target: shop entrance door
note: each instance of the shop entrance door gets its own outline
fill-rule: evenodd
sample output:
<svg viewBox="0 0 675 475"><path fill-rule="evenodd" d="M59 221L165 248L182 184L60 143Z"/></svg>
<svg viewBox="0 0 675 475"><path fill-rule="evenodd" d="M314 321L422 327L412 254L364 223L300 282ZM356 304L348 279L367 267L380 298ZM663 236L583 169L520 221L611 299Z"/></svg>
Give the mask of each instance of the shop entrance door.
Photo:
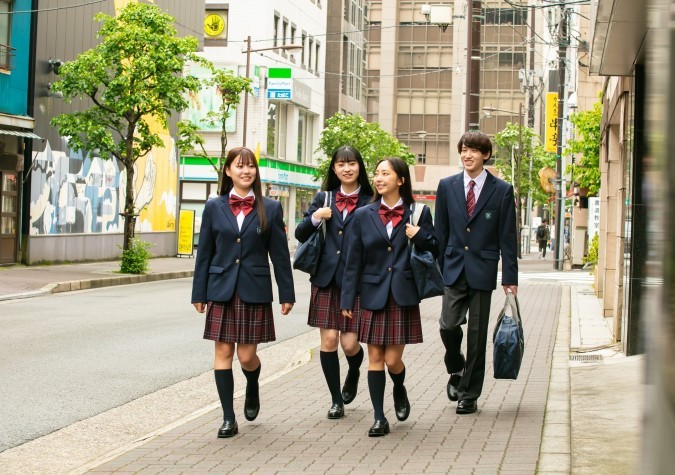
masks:
<svg viewBox="0 0 675 475"><path fill-rule="evenodd" d="M17 237L18 223L18 177L16 172L10 171L0 171L0 264L16 263L16 259L18 236Z"/></svg>

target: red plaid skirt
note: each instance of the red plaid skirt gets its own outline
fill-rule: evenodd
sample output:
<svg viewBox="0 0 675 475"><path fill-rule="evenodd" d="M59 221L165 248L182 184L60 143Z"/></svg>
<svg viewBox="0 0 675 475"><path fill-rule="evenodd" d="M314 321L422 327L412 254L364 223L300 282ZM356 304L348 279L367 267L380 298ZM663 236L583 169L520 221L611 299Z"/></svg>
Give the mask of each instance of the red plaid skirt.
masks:
<svg viewBox="0 0 675 475"><path fill-rule="evenodd" d="M314 285L311 286L311 297L309 309L308 325L313 327L338 330L342 332L349 332L358 333L359 326L360 300L358 296L355 301L351 319L342 315L340 307L340 297L341 291L334 283L330 286L325 288L320 288Z"/></svg>
<svg viewBox="0 0 675 475"><path fill-rule="evenodd" d="M241 343L254 344L275 341L275 333L272 307L272 303L249 303L243 302L236 291L231 300L227 302L208 302L204 334L203 339L229 343Z"/></svg>
<svg viewBox="0 0 675 475"><path fill-rule="evenodd" d="M390 292L386 305L383 309L375 311L365 309L361 309L360 318L360 324L358 337L359 341L369 344L384 345L393 345L421 343L423 340L419 305L409 306L398 306Z"/></svg>

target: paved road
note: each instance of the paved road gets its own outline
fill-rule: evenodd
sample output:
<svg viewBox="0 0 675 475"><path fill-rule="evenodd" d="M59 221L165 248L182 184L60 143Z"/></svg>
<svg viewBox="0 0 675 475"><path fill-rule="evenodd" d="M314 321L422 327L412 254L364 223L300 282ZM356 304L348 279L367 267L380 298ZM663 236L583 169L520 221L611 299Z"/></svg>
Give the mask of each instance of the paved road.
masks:
<svg viewBox="0 0 675 475"><path fill-rule="evenodd" d="M202 339L203 317L197 314L189 303L191 279L181 279L76 292L0 303L0 331L4 337L0 349L0 379L2 383L2 402L0 406L0 452L176 383L197 376L210 370L212 363L212 345ZM307 278L300 274L296 278L297 305L289 317L281 317L276 304L277 343L310 330L306 325L308 286Z"/></svg>

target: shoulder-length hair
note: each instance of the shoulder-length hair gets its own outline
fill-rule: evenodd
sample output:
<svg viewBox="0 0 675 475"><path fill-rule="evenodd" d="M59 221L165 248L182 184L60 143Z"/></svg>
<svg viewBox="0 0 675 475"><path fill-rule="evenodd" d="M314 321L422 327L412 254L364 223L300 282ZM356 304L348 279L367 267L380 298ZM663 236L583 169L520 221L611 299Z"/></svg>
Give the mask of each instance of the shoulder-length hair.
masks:
<svg viewBox="0 0 675 475"><path fill-rule="evenodd" d="M374 193L368 177L364 162L360 153L354 148L350 146L341 146L334 152L321 188L324 192L340 188L341 183L334 170L334 166L336 162L345 162L356 161L359 166L359 173L358 180L361 188L361 192L371 197Z"/></svg>
<svg viewBox="0 0 675 475"><path fill-rule="evenodd" d="M224 196L229 194L233 187L233 181L227 174L225 170L230 168L235 161L254 167L256 171L256 176L253 182L252 187L254 193L256 210L262 233L267 232L268 226L262 192L261 180L259 167L254 152L247 148L243 147L235 147L228 152L222 171L222 181L219 195Z"/></svg>
<svg viewBox="0 0 675 475"><path fill-rule="evenodd" d="M395 157L388 157L390 158L385 158L377 162L376 168L383 162L388 161L392 169L403 182L399 187L399 193L405 205L410 206L415 202L412 191L411 177L408 165L401 158ZM382 198L375 188L375 193L372 202L376 202Z"/></svg>

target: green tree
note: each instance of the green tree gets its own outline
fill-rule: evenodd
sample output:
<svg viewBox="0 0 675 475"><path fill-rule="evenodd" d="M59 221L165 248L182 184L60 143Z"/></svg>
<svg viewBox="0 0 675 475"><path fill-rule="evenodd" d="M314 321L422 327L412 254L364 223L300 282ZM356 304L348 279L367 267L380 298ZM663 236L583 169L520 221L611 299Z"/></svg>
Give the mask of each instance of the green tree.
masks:
<svg viewBox="0 0 675 475"><path fill-rule="evenodd" d="M218 190L222 182L223 167L227 154L227 147L228 141L226 127L226 122L240 101L243 93L247 94L251 92L251 79L235 76L231 70L225 69L213 70L213 76L203 81L204 87L215 87L221 100L217 110L211 111L206 115L205 120L212 127L218 125L220 129L220 139L221 145L220 156L216 158L209 156L204 146L205 142L203 136L198 133L198 125L184 120L178 124L180 138L176 143L182 153L191 152L208 160L218 175ZM199 147L199 150L195 150L195 146Z"/></svg>
<svg viewBox="0 0 675 475"><path fill-rule="evenodd" d="M528 193L532 192L532 205L544 205L548 203L549 194L545 193L541 187L538 175L539 170L544 167L555 167L555 155L551 153L546 153L533 129L523 125L522 130L522 142L523 150L520 156L520 189L518 195L520 200L519 211L525 206ZM517 185L517 176L519 152L519 124L508 123L504 129L495 135L495 143L497 147L495 158L495 166L500 175L508 182ZM513 152L514 161L510 160Z"/></svg>
<svg viewBox="0 0 675 475"><path fill-rule="evenodd" d="M598 100L590 110L582 111L572 114L570 119L575 128L575 138L567 142L566 154L582 155L576 164L566 166L566 173L571 175L571 181L578 183L581 188L588 188L588 196L597 196L600 188L601 178L599 164L602 109L602 100Z"/></svg>
<svg viewBox="0 0 675 475"><path fill-rule="evenodd" d="M138 159L145 156L154 148L164 146L157 129L168 127L168 115L188 108L187 92L199 90L199 79L182 74L186 61L203 62L196 54L198 42L194 37L177 38L173 18L155 5L132 2L123 8L116 18L99 12L94 18L102 24L97 34L101 41L97 46L79 55L76 60L64 63L59 72L61 79L52 86L52 90L63 94L64 100L70 102L76 97L80 99L82 110L58 115L51 122L68 141L69 146L75 151L91 152L97 150L102 159L117 158L126 168L126 193L124 205L124 235L123 250L129 249L135 230L135 224L139 211L135 205L134 182L134 165Z"/></svg>
<svg viewBox="0 0 675 475"><path fill-rule="evenodd" d="M376 164L380 159L388 157L399 157L412 166L415 162L414 154L410 153L407 146L401 143L389 133L381 129L378 123L368 123L360 115L346 115L338 113L326 120L325 127L321 134L317 151L321 152L326 156L318 160L318 173L314 180L320 180L326 175L333 152L341 146L348 145L353 147L360 152L369 175L373 175Z"/></svg>

